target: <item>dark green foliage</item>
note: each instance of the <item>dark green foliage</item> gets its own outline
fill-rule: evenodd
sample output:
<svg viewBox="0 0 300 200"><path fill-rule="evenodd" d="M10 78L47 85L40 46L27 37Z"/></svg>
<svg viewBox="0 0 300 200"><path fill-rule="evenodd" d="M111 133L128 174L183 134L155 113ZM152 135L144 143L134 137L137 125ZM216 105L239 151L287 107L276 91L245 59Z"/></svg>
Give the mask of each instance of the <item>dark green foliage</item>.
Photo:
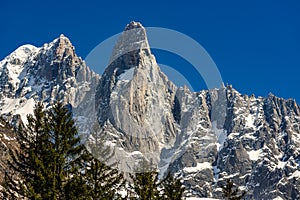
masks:
<svg viewBox="0 0 300 200"><path fill-rule="evenodd" d="M162 180L161 185L162 183L163 193L163 199L181 200L183 197L184 187L183 187L181 182L180 179L178 179L174 178L170 172L169 172L166 177Z"/></svg>
<svg viewBox="0 0 300 200"><path fill-rule="evenodd" d="M179 200L183 199L183 195L184 189L180 180L175 178L169 172L168 174L164 179L160 180L158 180L158 173L155 171L143 171L145 172L141 172L134 174L136 175L130 175L131 178L133 183L131 186L131 190L129 190L129 195L130 199L151 200L157 199L166 200Z"/></svg>
<svg viewBox="0 0 300 200"><path fill-rule="evenodd" d="M87 198L95 200L98 199L117 199L121 196L116 192L124 189L125 181L122 174L120 174L118 170L111 167L115 167L117 163L108 166L104 163L114 155L114 151L108 146L104 146L104 139L102 136L99 125L95 124L93 127L91 135L89 137L93 138L92 142L88 140L86 141L89 151L85 150L82 156L84 157L84 173L82 173L83 179L85 180L87 189L86 196Z"/></svg>
<svg viewBox="0 0 300 200"><path fill-rule="evenodd" d="M20 147L10 151L10 155L9 168L6 172L2 195L2 199L21 199L44 200L75 200L122 199L117 192L125 189L125 181L122 174L110 166L104 165L105 161L114 155L114 151L104 145L104 138L100 138L101 132L97 125L92 135L96 140L88 144L88 150L82 145L74 121L70 112L62 103L58 102L50 110L45 111L41 103L36 105L33 115L28 115L28 123L26 127L20 126L16 134L17 141ZM166 178L161 181L158 180L158 174L151 165L143 161L140 168L135 175L129 175L133 182L129 184L127 199L138 199L142 200L163 199L181 199L183 191L182 185L179 180L175 179L169 173Z"/></svg>
<svg viewBox="0 0 300 200"><path fill-rule="evenodd" d="M47 154L51 156L51 163L47 166L51 172L48 182L49 187L52 189L51 198L54 199L66 199L66 193L65 186L68 185L68 181L72 181L72 178L80 168L80 162L81 160L80 155L84 148L84 146L80 143L80 139L78 135L74 120L73 121L72 116L68 109L60 102L57 102L49 112L48 116L49 120L48 125L50 132L50 139L52 146Z"/></svg>
<svg viewBox="0 0 300 200"><path fill-rule="evenodd" d="M43 111L43 107L41 103L35 106L34 116L28 115L28 125L24 128L20 127L17 133L17 141L19 145L19 150L10 150L11 161L9 162L10 170L6 173L4 185L6 198L16 199L15 194L30 199L65 199L66 193L65 187L69 181L73 181L70 176L78 170L79 165L76 164L83 147L80 143L80 139L77 135L76 127L71 115L62 103L58 103L49 111Z"/></svg>
<svg viewBox="0 0 300 200"><path fill-rule="evenodd" d="M120 198L118 194L117 193L120 189L124 187L124 180L122 174L119 173L118 170L112 168L106 165L99 160L95 158L89 154L88 155L88 159L87 157L86 162L85 173L82 175L85 177L83 177L87 184L87 196L91 199L95 200L97 199L110 200L116 198Z"/></svg>
<svg viewBox="0 0 300 200"><path fill-rule="evenodd" d="M131 179L132 179L133 183L132 187L133 195L131 195L131 199L148 200L160 199L159 198L159 192L158 187L159 189L158 177L158 173L156 172L146 172L148 171L144 172L137 173L134 175L130 175Z"/></svg>
<svg viewBox="0 0 300 200"><path fill-rule="evenodd" d="M238 193L240 193L238 189L239 188L234 189L234 185L232 181L228 179L227 178L226 185L222 187L223 193L223 198L225 198L227 200L239 200L243 199L246 194L246 192L245 191L240 194Z"/></svg>
<svg viewBox="0 0 300 200"><path fill-rule="evenodd" d="M130 199L148 200L159 199L160 194L159 193L159 186L160 184L158 178L158 173L155 166L144 159L142 159L139 163L138 167L134 170L137 172L133 175L134 174L129 174L130 177L132 181L132 184L131 184L128 192L130 193Z"/></svg>
<svg viewBox="0 0 300 200"><path fill-rule="evenodd" d="M77 173L77 174L73 174L73 176L67 183L64 188L65 195L65 199L70 200L87 200L92 199L88 197L88 189L85 181L82 175L83 174Z"/></svg>
<svg viewBox="0 0 300 200"><path fill-rule="evenodd" d="M106 165L96 158L90 153L85 149L80 157L81 159L80 170L78 170L74 173L72 173L72 178L68 182L65 187L65 198L69 200L75 199L94 200L102 199L104 200L119 199L120 195L116 192L123 188L125 184L125 180L123 179L123 175L118 172L118 170L112 168Z"/></svg>
<svg viewBox="0 0 300 200"><path fill-rule="evenodd" d="M119 196L115 192L124 186L124 180L122 175L118 171L107 166L91 155L82 144L77 132L74 121L70 112L62 103L58 102L48 111L43 111L43 104L38 104L34 111L34 116L28 115L28 125L24 128L20 127L17 134L17 140L20 146L19 150L10 150L11 160L9 163L11 170L7 171L3 185L5 189L2 196L8 199L15 199L19 198L55 200L66 199L115 199ZM98 157L105 155L111 155L108 149L99 150L101 140L98 138L97 142L89 147L97 147Z"/></svg>
<svg viewBox="0 0 300 200"><path fill-rule="evenodd" d="M6 189L4 192L7 199L16 199L15 195L18 194L20 196L28 197L30 199L44 199L45 195L44 191L43 191L47 184L46 182L47 170L45 164L46 159L48 159L44 157L45 150L46 152L49 145L49 135L45 126L45 116L46 114L43 110L42 104L37 104L34 111L34 116L30 115L28 117L28 124L26 130L25 130L20 126L16 134L16 139L20 146L18 150L10 150L11 159L8 163L9 169L6 171L5 176L4 188Z"/></svg>

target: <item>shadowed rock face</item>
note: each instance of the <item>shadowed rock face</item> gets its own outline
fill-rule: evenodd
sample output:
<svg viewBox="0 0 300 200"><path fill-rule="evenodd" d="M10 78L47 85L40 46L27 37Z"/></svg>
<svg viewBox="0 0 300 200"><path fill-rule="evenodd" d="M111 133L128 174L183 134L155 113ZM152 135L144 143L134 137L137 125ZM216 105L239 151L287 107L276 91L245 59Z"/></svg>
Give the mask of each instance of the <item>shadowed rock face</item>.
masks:
<svg viewBox="0 0 300 200"><path fill-rule="evenodd" d="M247 199L272 199L279 196L285 199L299 199L299 132L299 107L294 100L286 100L270 95L266 98L243 95L234 90L231 86L227 87L198 93L191 93L182 87L177 90L176 96L181 106L181 116L180 125L182 134L179 140L182 145L178 148L169 166L169 170L183 178L186 186L186 196L214 197L221 198L221 185L229 178L242 189L247 189ZM213 107L223 110L226 114L213 116ZM223 127L218 126L223 121ZM221 120L223 115L225 119Z"/></svg>
<svg viewBox="0 0 300 200"><path fill-rule="evenodd" d="M145 30L139 23L133 22L128 24L123 33L120 37L113 51L110 63L100 80L96 94L96 104L98 107L98 118L103 131L107 138L119 147L114 149L117 155L116 159L128 156L128 160L116 160L125 171L134 171L139 160L143 158L154 164L158 164L160 160L162 146L173 146L177 134L176 125L172 111L176 90L176 86L170 82L160 70L153 55L152 55L149 47ZM131 156L135 151L139 153L136 155Z"/></svg>
<svg viewBox="0 0 300 200"><path fill-rule="evenodd" d="M28 46L21 47L9 56L0 62L0 104L1 114L11 120L15 114L22 114L22 110L31 106L31 98L35 101L41 100L50 106L53 101L61 98L86 116L93 111L81 108L82 104L91 105L96 104L97 121L100 125L100 129L97 133L104 139L104 143L113 148L115 155L107 164L118 162L118 167L124 171L136 171L139 166L139 161L146 159L149 163L159 167L161 176L168 170L178 177L182 178L186 187L185 196L190 197L210 197L221 198L221 186L229 178L243 190L247 190L246 199L272 199L279 197L286 199L299 199L300 189L299 185L300 173L299 169L300 159L300 117L299 107L294 100L285 100L270 94L267 98L243 95L228 85L222 88L197 92L192 92L186 87L177 87L161 72L151 51L147 39L146 31L140 23L132 22L126 26L114 49L108 66L100 80L98 75L94 74L75 53L74 48L68 38L62 35L54 41L39 48ZM3 149L7 138L13 138L8 131L3 131L1 140ZM96 89L95 99L89 98ZM1 164L3 170L5 165Z"/></svg>
<svg viewBox="0 0 300 200"><path fill-rule="evenodd" d="M75 49L72 45L69 39L64 36L65 35L60 35L60 37L56 39L51 43L42 47L35 58L33 58L34 62L33 66L28 66L28 72L35 75L36 77L40 77L36 81L37 83L46 82L52 82L60 86L64 86L64 90L68 89L67 83L75 87L85 82L95 84L98 76L91 71L85 64L80 57L75 54Z"/></svg>
<svg viewBox="0 0 300 200"><path fill-rule="evenodd" d="M75 49L68 38L62 35L50 43L38 48L31 45L25 45L20 47L0 62L0 111L11 120L15 114L21 115L22 120L26 122L26 114L32 113L34 103L38 101L43 101L47 107L57 100L61 100L72 105L72 107L76 107L83 102L88 101L87 96L88 91L94 91L100 77L87 67L82 59L75 54Z"/></svg>
<svg viewBox="0 0 300 200"><path fill-rule="evenodd" d="M299 163L298 141L299 129L299 106L292 100L284 100L271 95L266 98L242 95L230 86L212 90L193 93L186 88L178 88L171 83L160 70L149 48L144 28L138 23L132 22L126 28L114 49L111 62L100 81L97 92L98 98L98 118L106 138L122 150L117 152L115 161L120 161L120 168L124 170L125 166L143 157L156 164L161 168L161 176L167 170L172 171L175 175L183 178L186 186L186 196L211 197L221 198L221 186L227 178L231 178L233 182L239 185L241 190L247 190L247 199L270 199L279 196L291 199L298 198L299 187L293 184L298 181ZM138 152L138 155L131 156L133 152ZM131 31L129 35L125 33Z"/></svg>
<svg viewBox="0 0 300 200"><path fill-rule="evenodd" d="M9 169L8 166L8 161L10 158L9 154L9 150L15 150L19 149L19 145L17 144L16 139L15 132L13 131L13 127L12 127L2 118L0 118L0 182L2 182L4 178L5 171Z"/></svg>

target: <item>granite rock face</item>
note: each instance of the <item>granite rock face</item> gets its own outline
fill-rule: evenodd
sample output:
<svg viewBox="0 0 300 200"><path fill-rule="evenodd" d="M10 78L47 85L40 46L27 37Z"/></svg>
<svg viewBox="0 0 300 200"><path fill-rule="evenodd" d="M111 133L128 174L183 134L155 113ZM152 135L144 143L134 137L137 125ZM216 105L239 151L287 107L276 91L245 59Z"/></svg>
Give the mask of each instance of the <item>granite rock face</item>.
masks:
<svg viewBox="0 0 300 200"><path fill-rule="evenodd" d="M229 86L226 89L227 106L225 123L223 129L227 137L217 154L215 163L212 163L212 170L215 176L214 182L210 184L212 187L212 196L220 197L220 193L218 196L219 187L226 178L230 178L239 186L241 190L247 190L247 199L272 199L278 197L285 199L295 199L299 198L299 185L297 184L299 180L299 144L298 140L299 130L299 108L294 100L286 100L270 95L266 98L242 95Z"/></svg>
<svg viewBox="0 0 300 200"><path fill-rule="evenodd" d="M145 29L139 22L132 22L126 26L113 51L109 64L101 78L87 67L82 59L76 55L74 48L68 38L62 35L54 41L39 48L29 45L22 46L0 62L0 108L2 117L14 124L21 120L26 122L25 114L32 113L34 102L43 101L47 107L57 100L63 100L71 105L75 116L79 122L79 129L83 131L91 127L84 126L87 120L79 114L86 117L95 114L95 121L99 126L96 132L106 146L112 148L113 156L106 160L107 164L118 163L117 167L126 172L134 172L140 169L140 161L147 161L148 165L158 167L161 177L170 171L177 177L181 177L186 188L185 197L204 197L221 198L221 187L229 178L243 190L247 191L246 199L300 199L300 110L295 100L285 100L270 94L266 97L255 97L241 94L229 85L214 89L192 92L186 87L176 87L160 69L149 46ZM9 148L7 141L13 142L13 137L7 128L0 137L2 149ZM92 134L88 141L92 143L95 138ZM0 163L3 169L6 167Z"/></svg>
<svg viewBox="0 0 300 200"><path fill-rule="evenodd" d="M132 22L125 29L114 49L111 61L100 80L96 93L97 116L105 138L112 143L113 149L116 155L114 161L119 163L119 166L122 170L130 172L135 170L137 164L141 159L145 159L153 164L159 164L160 160L162 147L167 148L164 152L168 152L170 147L174 145L176 136L178 132L172 111L175 94L177 87L172 83L168 79L160 70L153 55L152 55L149 47L145 30L140 23Z"/></svg>
<svg viewBox="0 0 300 200"><path fill-rule="evenodd" d="M38 48L31 45L25 45L20 47L0 62L0 106L1 114L10 120L14 115L19 114L26 123L26 114L32 113L35 102L40 101L44 102L47 107L58 100L62 100L76 108L81 102L86 101L86 96L89 91L94 91L99 80L99 76L93 72L87 67L82 59L75 54L75 50L68 38L61 34L60 37L48 44L44 44L42 47Z"/></svg>
<svg viewBox="0 0 300 200"><path fill-rule="evenodd" d="M299 132L299 108L295 100L285 100L270 94L267 98L243 95L238 92L229 85L216 89L191 92L185 87L175 87L160 70L150 50L144 28L139 23L133 22L126 27L125 31L115 46L110 64L101 78L96 94L99 98L97 103L98 117L104 137L115 150L115 161L120 163L119 168L125 171L134 169L139 160L144 159L159 167L161 177L167 171L171 171L177 176L183 178L186 189L185 196L190 197L210 197L221 198L221 187L229 177L242 190L247 190L247 199L271 199L279 197L286 199L295 199L299 198L300 189L299 184Z"/></svg>

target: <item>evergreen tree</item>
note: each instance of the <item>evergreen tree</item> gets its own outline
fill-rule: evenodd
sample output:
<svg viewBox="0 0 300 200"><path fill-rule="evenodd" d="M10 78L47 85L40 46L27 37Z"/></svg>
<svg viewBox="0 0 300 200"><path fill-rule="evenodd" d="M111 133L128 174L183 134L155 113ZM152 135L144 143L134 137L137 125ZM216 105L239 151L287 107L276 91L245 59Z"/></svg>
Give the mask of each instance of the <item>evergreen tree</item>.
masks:
<svg viewBox="0 0 300 200"><path fill-rule="evenodd" d="M158 181L158 173L154 171L146 172L148 171L144 172L141 172L137 173L134 175L130 175L131 178L133 182L133 186L131 186L133 190L133 196L131 196L131 199L148 200L160 199L159 198L159 193L158 186L159 188Z"/></svg>
<svg viewBox="0 0 300 200"><path fill-rule="evenodd" d="M183 197L184 187L183 187L181 182L180 179L178 179L174 178L170 172L169 172L166 177L162 180L161 184L163 189L163 199L181 200Z"/></svg>
<svg viewBox="0 0 300 200"><path fill-rule="evenodd" d="M75 187L74 183L80 183L77 181L75 182L71 179L79 179L77 176L80 169L80 164L82 159L81 155L84 147L80 142L80 138L78 134L76 126L71 114L67 108L62 102L58 102L48 111L49 121L49 127L51 139L52 146L50 154L52 159L48 166L51 172L49 175L49 180L48 184L51 189L51 199L65 199L70 195L66 193L71 191L66 187L71 185L67 182L72 182L74 189L79 188L79 186Z"/></svg>
<svg viewBox="0 0 300 200"><path fill-rule="evenodd" d="M118 172L118 170L112 168L106 165L99 160L92 156L91 154L87 153L88 158L86 163L85 172L83 175L84 181L86 182L87 186L87 192L86 194L90 199L95 200L99 199L108 200L120 198L120 196L117 192L124 186L124 182L123 175Z"/></svg>
<svg viewBox="0 0 300 200"><path fill-rule="evenodd" d="M10 199L25 198L37 200L41 199L45 200L74 199L116 199L121 197L117 193L120 189L124 187L124 180L122 174L102 162L112 157L114 153L103 145L103 139L97 135L100 131L96 130L96 135L92 136L98 139L89 145L92 154L88 152L80 142L75 123L70 112L62 103L58 102L49 111L45 111L41 103L37 104L34 111L34 115L28 115L28 124L24 129L21 125L17 133L17 140L20 146L18 150L10 150L11 160L9 163L11 170L6 173L4 186L5 190L3 197ZM131 199L151 200L161 198L159 189L163 187L164 198L175 199L180 199L183 191L180 181L176 180L169 174L162 182L162 187L158 179L158 173L154 170L149 170L147 163L143 160L142 165L142 170L134 175L129 175L134 183L131 187L134 195L130 196ZM176 190L172 189L174 186Z"/></svg>
<svg viewBox="0 0 300 200"><path fill-rule="evenodd" d="M131 193L130 199L149 200L159 199L160 197L159 190L160 184L158 178L158 173L155 167L154 167L150 164L144 159L140 161L139 166L135 171L137 171L134 175L130 174L129 175L132 180L132 184L130 186L128 193Z"/></svg>
<svg viewBox="0 0 300 200"><path fill-rule="evenodd" d="M130 178L132 179L132 183L128 191L129 195L129 199L149 200L160 199L164 200L165 199L179 200L183 199L184 188L180 180L173 177L169 171L167 176L161 180L158 179L158 173L155 167L147 162L144 158L140 163L139 167L136 171L135 175L129 174Z"/></svg>
<svg viewBox="0 0 300 200"><path fill-rule="evenodd" d="M234 189L234 185L232 181L228 179L227 178L226 185L224 186L222 186L223 195L221 196L227 200L239 200L243 199L246 194L245 190L241 195L237 194L240 193L238 189L239 188Z"/></svg>
<svg viewBox="0 0 300 200"><path fill-rule="evenodd" d="M65 194L65 199L70 200L89 200L93 199L88 195L88 190L86 182L83 177L82 172L81 174L78 170L77 173L73 174L72 178L68 181L64 188Z"/></svg>
<svg viewBox="0 0 300 200"><path fill-rule="evenodd" d="M77 192L86 187L85 182L80 175L80 170L82 170L82 152L84 147L80 142L75 123L69 110L60 102L57 102L48 112L44 111L41 102L37 105L34 111L34 116L28 115L28 125L24 128L20 127L17 136L17 140L20 146L19 150L10 150L11 160L9 163L11 170L7 171L4 184L5 191L4 195L9 199L16 199L16 195L23 198L34 199L52 200L65 199L79 199L77 198L69 198L74 192L71 193L70 186Z"/></svg>
<svg viewBox="0 0 300 200"><path fill-rule="evenodd" d="M83 177L86 182L87 186L87 196L93 200L100 199L117 199L121 196L116 192L124 189L125 181L122 174L115 168L117 163L112 164L109 166L105 164L110 159L114 156L114 151L110 147L105 145L103 135L97 122L92 129L92 133L89 137L92 141L86 141L89 151L85 150L84 156L85 164Z"/></svg>
<svg viewBox="0 0 300 200"><path fill-rule="evenodd" d="M16 139L19 145L18 150L11 149L10 154L11 158L8 162L9 169L5 172L4 191L6 199L16 199L16 196L32 199L47 199L47 193L45 190L47 184L46 180L47 170L45 163L47 159L44 155L47 155L49 144L49 133L45 125L47 121L46 114L43 110L44 109L41 103L40 103L35 106L34 112L34 116L30 115L27 116L28 124L25 128L21 125L16 133Z"/></svg>

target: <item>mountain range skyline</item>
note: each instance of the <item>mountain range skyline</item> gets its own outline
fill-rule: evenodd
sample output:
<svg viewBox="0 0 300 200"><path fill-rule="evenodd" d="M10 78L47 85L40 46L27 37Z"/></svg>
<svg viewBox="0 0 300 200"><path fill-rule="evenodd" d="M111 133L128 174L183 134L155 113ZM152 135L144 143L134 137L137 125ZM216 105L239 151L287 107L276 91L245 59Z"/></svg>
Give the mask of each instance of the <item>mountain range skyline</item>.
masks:
<svg viewBox="0 0 300 200"><path fill-rule="evenodd" d="M183 33L193 38L205 48L217 65L225 83L231 84L240 91L249 95L253 94L265 97L271 92L278 96L285 98L295 98L299 103L300 97L298 90L298 75L300 62L298 58L300 42L298 36L300 32L298 24L299 14L299 3L295 1L284 2L276 1L271 1L244 3L236 1L230 2L192 2L188 4L162 2L154 1L144 6L136 0L130 3L118 2L118 7L114 2L98 3L91 1L70 3L54 1L45 5L32 1L30 2L20 2L16 4L9 2L3 2L1 16L3 27L0 40L0 60L22 44L27 43L42 47L45 41L51 41L62 33L69 37L76 48L77 54L83 58L98 44L107 38L121 31L123 26L133 20L142 22L144 26L169 28ZM185 68L188 72L191 66L187 62L165 52L153 52L159 62L177 68ZM191 77L192 82L203 81ZM205 89L206 85L202 84L200 89Z"/></svg>
<svg viewBox="0 0 300 200"><path fill-rule="evenodd" d="M112 166L123 172L135 172L139 169L143 170L152 169L145 167L139 168L140 162L155 166L162 178L168 171L175 177L181 178L185 186L184 197L203 197L222 198L222 186L229 178L238 186L239 190L247 192L246 199L299 199L300 133L300 109L295 100L281 98L270 94L266 97L258 97L241 93L229 84L220 88L192 92L186 87L176 87L161 70L150 48L145 29L139 22L129 22L120 36L111 53L112 60L101 77L92 71L78 55L70 39L63 35L40 47L29 45L22 46L0 62L0 112L3 119L0 143L3 153L14 147L14 135L5 130L7 122L16 127L22 120L26 125L26 115L32 113L35 103L41 101L47 109L60 99L71 110L83 143L95 157L107 165ZM113 152L112 156L100 154L103 146ZM102 144L99 149L95 147L99 138ZM8 142L13 145L7 147Z"/></svg>
<svg viewBox="0 0 300 200"><path fill-rule="evenodd" d="M278 93L275 91L268 91L268 93L264 95L258 95L255 93L250 93L246 91L242 93L244 93L248 95L254 95L258 97L266 97L270 94L274 94L277 96L286 99L295 99L298 103L297 98L297 93L293 96L286 98L283 96L276 95ZM154 53L155 57L161 58L161 56L164 57L164 56L169 58L166 59L169 59L174 58L174 55L167 55L172 53L162 51L155 49L151 49ZM203 77L200 77L200 86L204 86L202 88L196 87L199 90L193 90L192 86L188 82L189 89L191 89L196 92L202 90L207 89L207 87L204 82ZM169 71L169 69L173 67L172 66L166 65L167 66L162 65L163 69L164 73L174 73L174 71L173 70L176 70L178 74L180 69L173 68L175 69ZM18 49L21 47L27 47L27 46L31 48L33 47L37 48L41 48L41 46L34 46L31 44L27 44L27 43L22 45L17 48L12 52L5 56L2 60L3 60L12 53L13 53ZM193 66L185 60L180 58L177 62L186 64L187 65L192 68ZM99 69L95 69L94 66L93 66L87 65L89 66L91 70L95 72L101 76L102 74L96 72L100 70ZM199 78L200 74L193 69L188 69L190 70L184 74L186 74L192 72L190 71L198 73L197 78ZM62 36L65 37L63 33L56 37L51 39L54 41L58 39ZM189 79L189 77L187 77L181 74L183 76L179 78L183 78L187 79L184 81L193 81L193 79ZM236 86L231 84L232 83L223 81L224 86L225 85L231 85L234 87ZM182 84L180 85L176 84L177 80L173 80L171 79L176 85L176 86L180 87L185 86ZM180 79L180 83L186 83L181 80ZM220 86L215 88L219 88L223 87L221 84ZM82 58L78 53L76 54L78 54L80 58ZM164 70L167 69L167 71L165 72ZM83 61L85 61L84 58ZM44 45L46 44L45 42Z"/></svg>

